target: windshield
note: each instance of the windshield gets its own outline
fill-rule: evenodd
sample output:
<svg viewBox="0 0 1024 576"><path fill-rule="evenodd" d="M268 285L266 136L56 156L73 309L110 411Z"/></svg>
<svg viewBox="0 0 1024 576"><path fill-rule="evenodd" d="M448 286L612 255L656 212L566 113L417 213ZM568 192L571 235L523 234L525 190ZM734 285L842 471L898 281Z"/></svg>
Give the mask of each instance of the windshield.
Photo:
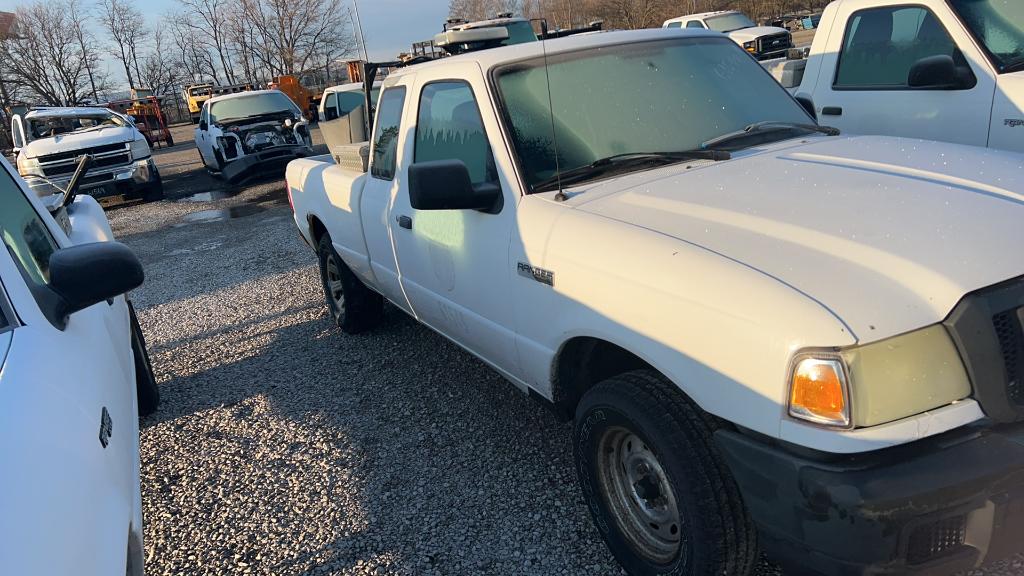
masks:
<svg viewBox="0 0 1024 576"><path fill-rule="evenodd" d="M974 35L984 47L1001 73L1024 70L1024 3L1020 0L950 0L951 4Z"/></svg>
<svg viewBox="0 0 1024 576"><path fill-rule="evenodd" d="M755 27L757 25L745 15L741 13L731 13L723 15L710 17L704 20L707 27L712 30L719 32L728 32L745 28Z"/></svg>
<svg viewBox="0 0 1024 576"><path fill-rule="evenodd" d="M337 104L339 117L343 117L348 115L359 106L365 106L365 96L363 91L348 91L346 92L340 92L336 95L338 99ZM370 95L371 101L375 103L378 99L380 88L372 88Z"/></svg>
<svg viewBox="0 0 1024 576"><path fill-rule="evenodd" d="M100 112L75 116L36 117L27 119L27 136L31 140L56 136L69 133L94 129L103 126L126 126L127 122L122 118L110 112Z"/></svg>
<svg viewBox="0 0 1024 576"><path fill-rule="evenodd" d="M510 23L505 26L508 31L509 35L508 39L502 42L503 47L504 46L522 43L534 42L538 40L536 35L530 22L526 21L516 21Z"/></svg>
<svg viewBox="0 0 1024 576"><path fill-rule="evenodd" d="M248 95L215 102L210 107L209 115L211 123L224 122L279 112L292 112L296 117L302 114L291 99L281 92L268 92L259 94Z"/></svg>
<svg viewBox="0 0 1024 576"><path fill-rule="evenodd" d="M808 123L812 121L802 108L760 65L728 38L687 38L618 45L548 56L549 74L545 74L543 57L499 68L497 82L512 140L529 188L554 176L555 170L553 138L546 78L550 77L560 171L564 172L614 155L697 149L701 143L761 121Z"/></svg>

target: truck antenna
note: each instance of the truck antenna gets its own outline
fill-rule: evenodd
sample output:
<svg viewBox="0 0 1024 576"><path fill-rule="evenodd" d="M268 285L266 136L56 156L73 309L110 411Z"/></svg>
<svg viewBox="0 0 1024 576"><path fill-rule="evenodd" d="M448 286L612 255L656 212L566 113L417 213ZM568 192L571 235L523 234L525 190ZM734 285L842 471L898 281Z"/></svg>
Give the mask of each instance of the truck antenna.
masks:
<svg viewBox="0 0 1024 576"><path fill-rule="evenodd" d="M552 135L552 144L554 151L554 155L556 174L555 174L558 190L554 197L557 202L567 201L568 197L564 192L561 185L561 175L557 137L555 126L554 113L550 83L550 77L548 67L548 60L546 48L546 38L548 34L548 27L546 18L539 19L542 31L541 42L546 80L547 94L549 102L549 110Z"/></svg>

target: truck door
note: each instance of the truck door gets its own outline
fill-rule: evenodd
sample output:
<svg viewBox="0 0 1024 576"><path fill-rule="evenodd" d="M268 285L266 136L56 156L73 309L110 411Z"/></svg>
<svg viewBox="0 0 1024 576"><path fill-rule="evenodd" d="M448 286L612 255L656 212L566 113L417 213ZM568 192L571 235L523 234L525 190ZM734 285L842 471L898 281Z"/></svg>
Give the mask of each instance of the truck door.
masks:
<svg viewBox="0 0 1024 576"><path fill-rule="evenodd" d="M403 118L408 87L404 83L411 82L411 78L404 74L400 80L403 84L385 87L377 112L372 143L369 172L359 200L359 213L362 223L371 269L378 288L383 295L407 312L412 313L401 286L389 220L391 205L404 179L404 172L400 172L398 168L403 160L403 153L398 143L404 139L407 123Z"/></svg>
<svg viewBox="0 0 1024 576"><path fill-rule="evenodd" d="M839 5L834 26L845 26L842 30L835 29L829 36L813 98L820 122L852 133L903 136L982 146L987 146L989 118L995 86L993 76L984 57L969 39L961 24L950 15L946 6L938 14L926 6L883 1L881 6L856 10L848 3ZM953 59L956 83L911 86L911 71L922 59L943 56Z"/></svg>
<svg viewBox="0 0 1024 576"><path fill-rule="evenodd" d="M473 210L414 210L411 206L404 170L400 169L401 186L389 219L404 290L417 318L508 373L516 373L510 281L509 245L519 193L497 168L493 149L504 150L496 117L490 105L482 73L476 63L464 63L417 74L417 84L409 114L415 114L415 126L406 129L405 156L410 159L399 164L403 169L411 163L458 158L466 164L473 183L494 182L504 190L503 207L497 214Z"/></svg>
<svg viewBox="0 0 1024 576"><path fill-rule="evenodd" d="M11 130L12 138L13 150L17 152L26 145L26 140L23 120L20 115L13 115L11 120L12 124Z"/></svg>
<svg viewBox="0 0 1024 576"><path fill-rule="evenodd" d="M195 131L195 142L203 162L207 166L213 168L217 168L216 160L213 154L212 143L208 130L209 126L209 106L204 103L199 116L199 121Z"/></svg>
<svg viewBox="0 0 1024 576"><path fill-rule="evenodd" d="M9 297L9 316L4 312L11 343L0 376L0 460L9 473L0 478L0 531L6 538L0 545L0 557L5 558L4 573L25 574L36 570L46 542L61 542L61 553L47 559L47 573L124 574L129 530L134 515L138 468L138 419L130 345L126 338L112 338L107 322L108 304L102 302L72 315L64 329L55 328L43 315L32 289L40 289L49 282L48 259L59 246L54 233L5 170L0 166L0 300ZM128 334L127 316L119 332Z"/></svg>

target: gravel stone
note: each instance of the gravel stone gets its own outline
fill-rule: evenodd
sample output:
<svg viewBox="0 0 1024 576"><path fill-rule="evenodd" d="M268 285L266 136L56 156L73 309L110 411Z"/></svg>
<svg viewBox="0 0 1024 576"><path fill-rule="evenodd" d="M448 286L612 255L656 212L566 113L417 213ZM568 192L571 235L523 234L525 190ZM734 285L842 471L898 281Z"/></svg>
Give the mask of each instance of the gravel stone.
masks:
<svg viewBox="0 0 1024 576"><path fill-rule="evenodd" d="M382 326L368 334L347 337L331 326L324 304L313 252L298 237L280 180L264 181L231 190L232 196L209 202L181 201L190 194L224 188L201 170L189 127L175 128L176 147L155 154L167 184L168 200L113 209L109 213L116 236L135 250L145 264L146 283L132 294L147 338L163 401L157 413L142 420L141 455L147 573L153 575L275 574L418 575L422 574L569 575L622 574L595 531L575 483L568 425L562 424L476 359L390 306ZM1023 555L971 575L1004 576L1024 574ZM226 210L224 219L188 222L187 215L204 210ZM758 576L780 573L764 561L757 569Z"/></svg>

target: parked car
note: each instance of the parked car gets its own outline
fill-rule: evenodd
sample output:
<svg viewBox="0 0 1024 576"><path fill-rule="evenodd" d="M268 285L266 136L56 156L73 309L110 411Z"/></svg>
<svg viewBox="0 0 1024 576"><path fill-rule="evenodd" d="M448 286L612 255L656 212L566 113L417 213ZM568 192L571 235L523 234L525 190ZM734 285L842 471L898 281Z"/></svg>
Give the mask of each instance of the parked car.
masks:
<svg viewBox="0 0 1024 576"><path fill-rule="evenodd" d="M296 226L318 257L327 310L344 333L368 331L380 323L385 299L486 362L519 388L574 422L573 445L579 482L596 527L629 574L748 574L762 549L785 567L803 573L950 573L1024 550L1024 399L1018 382L1024 350L1024 252L1008 248L1024 243L1019 155L969 147L877 137L845 137L815 123L799 104L727 38L713 32L648 30L598 34L485 50L393 71L383 83L365 171L317 159L294 160L285 173Z"/></svg>
<svg viewBox="0 0 1024 576"><path fill-rule="evenodd" d="M228 181L238 181L256 173L282 169L287 161L297 157L307 156L312 153L312 142L308 124L302 113L287 95L277 89L243 92L210 98L203 104L195 134L195 141L203 164L209 169L220 174Z"/></svg>
<svg viewBox="0 0 1024 576"><path fill-rule="evenodd" d="M663 23L663 28L685 28L706 29L726 34L746 51L759 59L775 58L784 55L788 49L793 47L791 32L784 28L769 26L759 26L741 11L717 11L690 15L669 19Z"/></svg>
<svg viewBox="0 0 1024 576"><path fill-rule="evenodd" d="M113 241L103 210L91 196L80 196L57 208L68 221L63 229L5 160L0 160L0 305L0 468L0 565L4 574L102 575L143 574L143 532L139 467L138 412L156 408L155 383L135 314L123 295L143 282L142 266L128 247Z"/></svg>
<svg viewBox="0 0 1024 576"><path fill-rule="evenodd" d="M81 184L81 190L95 197L119 196L155 200L163 198L163 185L146 138L135 126L131 119L106 108L94 107L44 107L31 110L23 115L12 115L12 132L19 173L39 196L47 196L64 190L74 171L79 155L90 154L95 160L93 167Z"/></svg>
<svg viewBox="0 0 1024 576"><path fill-rule="evenodd" d="M826 8L806 60L778 60L764 63L769 70L825 123L853 132L911 137L1024 152L1024 3L981 0L923 0L910 4L893 0L835 0Z"/></svg>

